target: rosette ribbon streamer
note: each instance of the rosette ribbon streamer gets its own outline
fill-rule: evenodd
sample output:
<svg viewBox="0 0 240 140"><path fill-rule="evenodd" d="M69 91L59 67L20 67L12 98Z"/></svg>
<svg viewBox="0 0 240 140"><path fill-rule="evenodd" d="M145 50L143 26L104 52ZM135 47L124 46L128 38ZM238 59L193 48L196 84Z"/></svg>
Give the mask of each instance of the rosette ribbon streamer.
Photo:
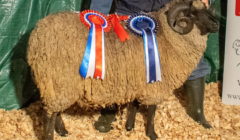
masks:
<svg viewBox="0 0 240 140"><path fill-rule="evenodd" d="M104 43L104 31L106 32L110 30L110 26L109 22L105 16L99 13L92 10L87 10L80 13L80 20L90 29L85 53L80 67L79 74L85 78L91 77L92 78L97 78L104 79L105 71L105 62Z"/></svg>
<svg viewBox="0 0 240 140"><path fill-rule="evenodd" d="M144 46L145 55L146 75L146 81L147 83L151 83L159 81L161 81L161 68L159 55L158 51L157 42L155 37L155 33L156 33L158 28L158 24L156 20L153 18L145 14L136 14L138 15L134 15L129 18L127 26L134 34L141 37L142 36L143 36Z"/></svg>

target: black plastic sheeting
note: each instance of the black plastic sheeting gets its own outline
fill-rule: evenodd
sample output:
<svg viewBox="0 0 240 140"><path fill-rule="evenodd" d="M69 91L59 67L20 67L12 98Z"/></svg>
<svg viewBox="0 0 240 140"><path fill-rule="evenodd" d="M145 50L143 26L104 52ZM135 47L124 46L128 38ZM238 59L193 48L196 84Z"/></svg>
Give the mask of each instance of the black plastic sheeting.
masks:
<svg viewBox="0 0 240 140"><path fill-rule="evenodd" d="M28 44L28 40L31 32L35 26L39 19L41 19L50 14L62 11L78 11L82 10L89 9L91 0L1 0L0 5L0 107L7 110L18 109L27 106L36 100L40 98L39 91L33 81L32 82L31 72L26 59L26 52ZM225 40L226 7L227 0L212 0L212 4L210 8L218 17L221 24L220 33L210 34L208 37L209 39L207 43L208 47L205 53L205 60L208 61L212 68L211 74L207 76L207 83L211 82L215 82L220 79L222 79L223 59ZM113 6L111 10L113 12L114 11Z"/></svg>

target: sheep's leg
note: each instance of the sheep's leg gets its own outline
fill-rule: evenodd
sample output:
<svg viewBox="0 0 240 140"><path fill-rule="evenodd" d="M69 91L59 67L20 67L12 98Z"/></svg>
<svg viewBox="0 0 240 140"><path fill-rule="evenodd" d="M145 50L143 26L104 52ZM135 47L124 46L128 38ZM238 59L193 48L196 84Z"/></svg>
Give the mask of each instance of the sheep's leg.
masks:
<svg viewBox="0 0 240 140"><path fill-rule="evenodd" d="M158 138L154 130L154 119L155 115L156 105L152 105L148 106L148 113L147 120L146 135L152 140L156 140Z"/></svg>
<svg viewBox="0 0 240 140"><path fill-rule="evenodd" d="M131 103L130 103L128 112L129 116L128 114L128 119L125 126L127 130L127 131L131 131L134 127L135 121L136 113L139 107L139 103L136 99Z"/></svg>
<svg viewBox="0 0 240 140"><path fill-rule="evenodd" d="M58 113L56 118L55 131L61 136L66 136L64 135L68 134L68 132L65 128L63 121L61 117L61 115L62 114Z"/></svg>
<svg viewBox="0 0 240 140"><path fill-rule="evenodd" d="M96 129L100 132L105 133L110 131L111 129L111 123L115 120L116 120L115 118L117 109L117 105L114 105L110 107L102 108L101 112L101 116L98 118L98 122L97 120L94 125Z"/></svg>
<svg viewBox="0 0 240 140"><path fill-rule="evenodd" d="M46 110L44 110L43 115L44 131L44 140L53 140L54 138L54 128L56 119L57 113L48 114Z"/></svg>

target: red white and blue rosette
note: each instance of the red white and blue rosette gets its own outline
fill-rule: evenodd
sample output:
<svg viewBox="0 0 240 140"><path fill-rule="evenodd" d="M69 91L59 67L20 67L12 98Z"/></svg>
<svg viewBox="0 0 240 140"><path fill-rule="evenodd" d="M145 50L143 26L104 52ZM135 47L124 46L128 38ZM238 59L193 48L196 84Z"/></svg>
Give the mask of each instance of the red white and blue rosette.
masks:
<svg viewBox="0 0 240 140"><path fill-rule="evenodd" d="M81 12L79 17L80 17L81 22L83 22L90 30L86 48L85 53L80 67L79 74L85 78L91 77L92 78L97 78L104 79L105 71L105 61L104 44L105 46L104 39L104 31L107 32L111 29L111 26L109 21L104 15L99 13L92 10L86 10L82 12Z"/></svg>
<svg viewBox="0 0 240 140"><path fill-rule="evenodd" d="M153 83L159 81L161 81L161 68L159 55L158 51L157 42L155 36L156 31L157 33L158 28L158 24L157 20L150 16L145 14L137 14L130 17L127 22L127 26L129 29L131 31L136 35L140 37L143 36L144 45L145 55L146 75L146 82L149 83Z"/></svg>

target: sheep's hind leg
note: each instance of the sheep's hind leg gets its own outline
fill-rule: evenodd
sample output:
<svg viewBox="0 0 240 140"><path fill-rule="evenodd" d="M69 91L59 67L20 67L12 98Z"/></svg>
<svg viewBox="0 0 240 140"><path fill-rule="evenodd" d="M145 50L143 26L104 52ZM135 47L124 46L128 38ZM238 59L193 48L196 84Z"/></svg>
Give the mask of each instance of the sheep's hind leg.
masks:
<svg viewBox="0 0 240 140"><path fill-rule="evenodd" d="M49 113L45 110L44 109L43 115L44 131L44 140L53 140L54 138L54 128L56 119L57 113L47 114Z"/></svg>
<svg viewBox="0 0 240 140"><path fill-rule="evenodd" d="M128 119L125 126L127 130L127 131L131 131L134 127L135 123L135 119L137 111L139 107L139 102L135 99L132 103L131 102L128 110L128 115L129 113L128 118Z"/></svg>
<svg viewBox="0 0 240 140"><path fill-rule="evenodd" d="M156 108L156 105L152 105L148 106L148 113L147 120L146 135L152 140L156 140L158 138L154 130L154 120Z"/></svg>
<svg viewBox="0 0 240 140"><path fill-rule="evenodd" d="M68 132L65 128L63 121L61 117L61 115L62 114L58 113L56 118L55 131L61 136L65 136L69 133Z"/></svg>

